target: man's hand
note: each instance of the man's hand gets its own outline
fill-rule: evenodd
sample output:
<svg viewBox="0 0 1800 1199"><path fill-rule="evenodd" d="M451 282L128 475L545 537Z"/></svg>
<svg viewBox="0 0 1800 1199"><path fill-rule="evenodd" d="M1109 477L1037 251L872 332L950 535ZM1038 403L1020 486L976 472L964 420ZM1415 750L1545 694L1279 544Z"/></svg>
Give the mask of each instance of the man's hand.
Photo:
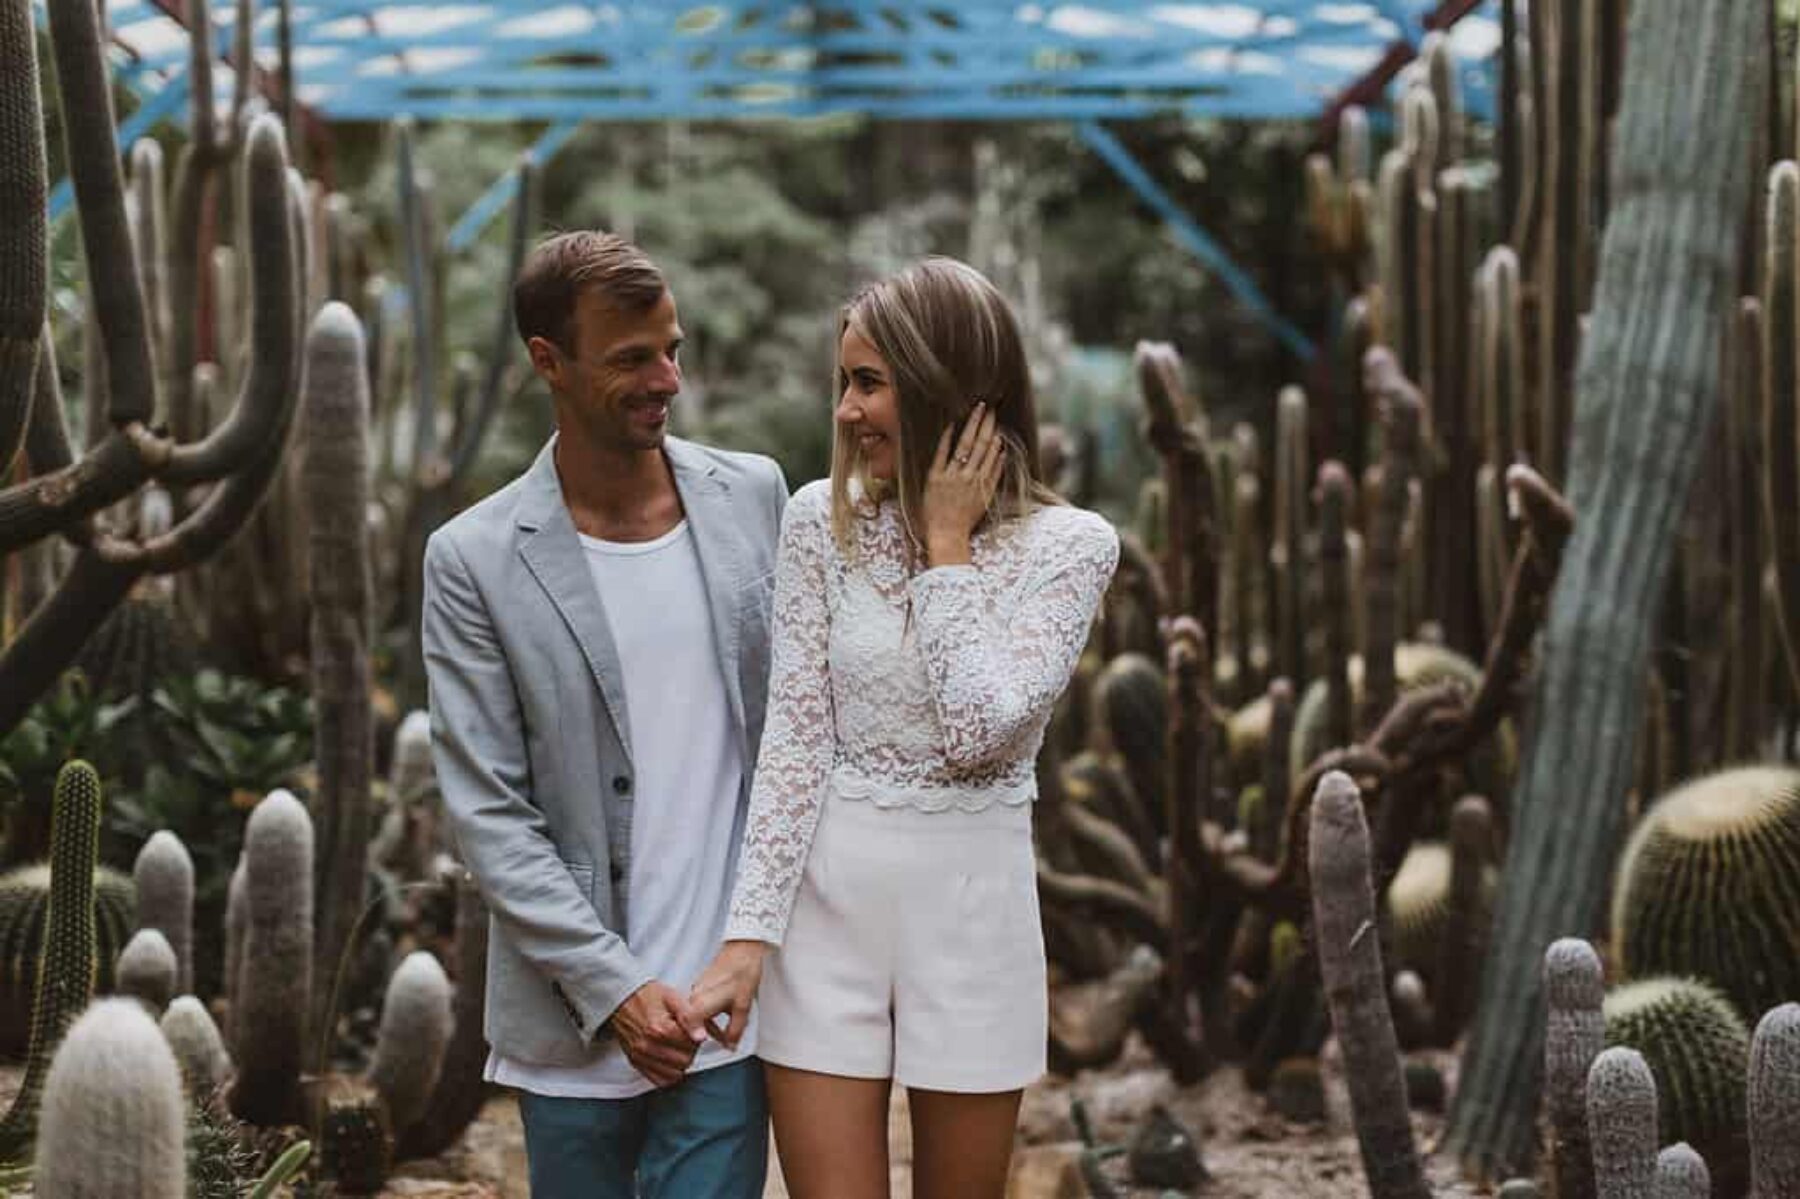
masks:
<svg viewBox="0 0 1800 1199"><path fill-rule="evenodd" d="M707 1032L729 1048L735 1049L747 1026L751 1006L760 983L763 957L769 947L763 941L733 940L725 943L713 961L696 982L689 996L690 1010L695 1018L703 1022ZM729 1026L721 1032L713 1017L729 1012Z"/></svg>
<svg viewBox="0 0 1800 1199"><path fill-rule="evenodd" d="M661 983L653 981L644 985L627 998L611 1016L609 1023L634 1068L659 1087L672 1086L683 1078L706 1034L703 1018L693 1013L688 1004L677 992Z"/></svg>

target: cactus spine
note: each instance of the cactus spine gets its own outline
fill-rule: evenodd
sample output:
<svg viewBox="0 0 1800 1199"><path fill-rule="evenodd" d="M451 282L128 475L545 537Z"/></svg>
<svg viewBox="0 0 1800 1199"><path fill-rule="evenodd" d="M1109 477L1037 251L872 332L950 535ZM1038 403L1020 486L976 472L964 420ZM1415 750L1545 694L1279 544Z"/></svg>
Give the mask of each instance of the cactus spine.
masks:
<svg viewBox="0 0 1800 1199"><path fill-rule="evenodd" d="M163 829L148 839L136 858L133 875L136 888L139 927L158 930L167 940L175 955L178 969L175 994L192 992L192 939L194 888L194 866L186 845L173 833Z"/></svg>
<svg viewBox="0 0 1800 1199"><path fill-rule="evenodd" d="M1313 802L1308 852L1319 963L1334 1026L1343 1052L1362 1161L1373 1198L1430 1197L1412 1135L1396 1035L1387 1001L1378 938L1374 934L1376 914L1370 867L1369 837L1356 784L1346 774L1334 770L1321 780Z"/></svg>
<svg viewBox="0 0 1800 1199"><path fill-rule="evenodd" d="M365 861L370 833L370 786L373 773L374 735L368 638L373 622L366 516L369 501L367 372L360 324L348 305L331 301L315 317L307 345L305 396L307 439L303 479L309 513L312 685L316 715L315 754L320 778L313 812L319 847L315 876L318 926L313 975L318 984L311 1020L315 1031L328 1034L339 960L346 951L364 896Z"/></svg>
<svg viewBox="0 0 1800 1199"><path fill-rule="evenodd" d="M83 1199L100 1196L132 1196L136 1199L183 1199L186 1193L185 1116L178 1063L155 1023L135 1001L102 999L76 1021L55 1057L45 1084L41 1125L36 1143L34 1193L44 1199Z"/></svg>
<svg viewBox="0 0 1800 1199"><path fill-rule="evenodd" d="M56 1048L92 995L95 969L94 875L103 800L99 776L87 762L73 761L63 766L56 781L52 825L51 892L32 1020L29 1056L25 1076L13 1104L0 1126L0 1156L15 1157L33 1140L43 1084Z"/></svg>
<svg viewBox="0 0 1800 1199"><path fill-rule="evenodd" d="M1593 1199L1596 1184L1588 1121L1587 1091L1590 1068L1605 1048L1604 989L1601 962L1591 946L1584 939L1566 938L1553 942L1544 955L1543 976L1548 1009L1545 1048L1545 1081L1544 1102L1549 1126L1551 1165L1559 1199Z"/></svg>
<svg viewBox="0 0 1800 1199"><path fill-rule="evenodd" d="M1627 1047L1612 1047L1599 1054L1590 1069L1587 1084L1588 1119L1592 1135L1595 1182L1598 1199L1642 1199L1650 1194L1656 1174L1657 1137L1657 1088L1651 1069L1641 1054Z"/></svg>
<svg viewBox="0 0 1800 1199"><path fill-rule="evenodd" d="M370 1078L385 1104L390 1123L395 1130L408 1128L424 1113L438 1079L452 1031L451 986L442 966L429 952L415 950L396 969L383 1002L380 1029Z"/></svg>
<svg viewBox="0 0 1800 1199"><path fill-rule="evenodd" d="M280 789L266 796L252 812L244 835L245 929L233 1006L232 1031L239 1071L229 1101L234 1114L255 1125L294 1121L300 1109L299 1081L303 1058L312 985L313 919L313 827L305 808L291 793Z"/></svg>
<svg viewBox="0 0 1800 1199"><path fill-rule="evenodd" d="M1800 1194L1800 1003L1788 1002L1770 1010L1760 1019L1751 1042L1747 1099L1753 1197L1763 1199Z"/></svg>

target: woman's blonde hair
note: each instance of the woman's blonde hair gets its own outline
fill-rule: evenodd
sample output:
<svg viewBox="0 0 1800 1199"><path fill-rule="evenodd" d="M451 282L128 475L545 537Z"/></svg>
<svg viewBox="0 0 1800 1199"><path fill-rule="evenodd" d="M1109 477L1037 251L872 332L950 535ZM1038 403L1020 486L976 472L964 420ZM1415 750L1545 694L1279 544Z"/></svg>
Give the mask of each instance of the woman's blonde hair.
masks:
<svg viewBox="0 0 1800 1199"><path fill-rule="evenodd" d="M896 401L900 433L893 481L870 479L857 442L835 427L831 477L833 535L846 554L853 550L856 507L849 487L857 479L867 500L895 497L914 552L923 548L922 518L924 489L939 439L946 426L959 432L978 400L995 413L998 434L1005 442L1002 475L983 525L1024 515L1037 506L1063 502L1042 480L1034 393L1017 320L1003 296L979 271L955 259L932 256L857 292L841 310L837 334L853 327L885 362ZM845 387L841 369L837 378L839 395Z"/></svg>

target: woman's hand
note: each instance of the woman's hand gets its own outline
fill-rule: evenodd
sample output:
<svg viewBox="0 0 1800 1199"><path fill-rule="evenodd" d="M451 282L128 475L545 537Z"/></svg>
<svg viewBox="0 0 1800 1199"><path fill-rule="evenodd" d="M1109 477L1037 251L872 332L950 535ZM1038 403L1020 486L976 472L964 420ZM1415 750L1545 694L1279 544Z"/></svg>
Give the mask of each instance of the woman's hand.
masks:
<svg viewBox="0 0 1800 1199"><path fill-rule="evenodd" d="M1005 444L998 434L994 413L983 403L978 402L963 426L952 450L953 427L944 428L925 486L923 522L928 559L931 566L967 564L970 560L970 541L973 531L989 508L1001 475Z"/></svg>
<svg viewBox="0 0 1800 1199"><path fill-rule="evenodd" d="M688 1002L695 1017L704 1022L713 1039L735 1050L746 1028L752 1004L760 982L763 957L769 947L764 941L734 940L726 942L692 988ZM714 1018L729 1012L729 1024L723 1031L718 1027Z"/></svg>

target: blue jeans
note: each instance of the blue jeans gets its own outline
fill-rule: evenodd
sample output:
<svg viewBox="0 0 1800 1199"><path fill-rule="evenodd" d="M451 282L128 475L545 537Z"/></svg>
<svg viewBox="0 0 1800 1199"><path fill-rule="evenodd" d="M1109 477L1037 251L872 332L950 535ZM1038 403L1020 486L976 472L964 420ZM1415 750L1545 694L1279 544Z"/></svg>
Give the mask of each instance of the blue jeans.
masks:
<svg viewBox="0 0 1800 1199"><path fill-rule="evenodd" d="M769 1133L762 1063L752 1058L687 1076L673 1087L622 1100L548 1097L520 1091L518 1099L525 1137L532 1199L761 1199L765 1187Z"/></svg>

